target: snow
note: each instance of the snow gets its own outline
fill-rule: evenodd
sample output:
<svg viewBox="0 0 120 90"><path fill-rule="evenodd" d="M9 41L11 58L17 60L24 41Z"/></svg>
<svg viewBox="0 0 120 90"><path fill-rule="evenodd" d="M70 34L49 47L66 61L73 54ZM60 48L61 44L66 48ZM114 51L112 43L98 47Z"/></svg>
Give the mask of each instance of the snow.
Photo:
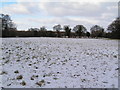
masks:
<svg viewBox="0 0 120 90"><path fill-rule="evenodd" d="M3 38L2 41L2 60L0 60L2 64L3 70L1 71L0 78L2 75L2 87L9 88L117 88L118 86L118 69L117 71L118 65L118 42L117 40L97 39L81 39L61 38ZM16 78L21 75L22 75L23 78L19 79ZM23 82L24 80L25 84L21 82Z"/></svg>

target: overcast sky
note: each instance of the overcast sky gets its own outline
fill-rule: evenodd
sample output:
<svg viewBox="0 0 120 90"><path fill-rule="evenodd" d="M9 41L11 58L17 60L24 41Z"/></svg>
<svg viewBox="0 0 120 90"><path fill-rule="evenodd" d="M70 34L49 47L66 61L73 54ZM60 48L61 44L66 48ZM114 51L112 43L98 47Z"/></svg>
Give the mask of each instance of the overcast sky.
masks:
<svg viewBox="0 0 120 90"><path fill-rule="evenodd" d="M78 0L66 0L62 1L62 0L58 2L58 1L53 0L50 2L47 0L42 1L42 0L20 0L3 0L2 2L2 6L1 4L0 7L2 10L0 13L8 14L10 15L12 20L16 23L18 29L21 30L29 30L27 29L31 27L36 28L41 28L39 27L44 26L48 29L52 29L53 26L57 24L66 25L70 25L71 29L72 28L76 25L81 24L85 26L88 30L89 32L90 27L92 27L94 25L99 25L103 27L103 28L107 28L107 27L118 15L118 1L120 0L91 0L91 2L88 2L88 0L79 0L79 3Z"/></svg>

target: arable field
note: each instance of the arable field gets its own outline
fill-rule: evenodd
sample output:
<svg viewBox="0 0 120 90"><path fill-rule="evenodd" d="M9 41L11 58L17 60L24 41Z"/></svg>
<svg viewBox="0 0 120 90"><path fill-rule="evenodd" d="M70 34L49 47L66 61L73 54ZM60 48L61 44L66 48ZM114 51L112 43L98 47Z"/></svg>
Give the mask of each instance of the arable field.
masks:
<svg viewBox="0 0 120 90"><path fill-rule="evenodd" d="M2 54L2 61L0 61L3 68L1 72L0 71L0 75L2 78L2 87L11 88L64 88L117 88L118 86L118 42L117 40L93 39L80 39L58 38L3 38L2 41L2 48L1 46Z"/></svg>

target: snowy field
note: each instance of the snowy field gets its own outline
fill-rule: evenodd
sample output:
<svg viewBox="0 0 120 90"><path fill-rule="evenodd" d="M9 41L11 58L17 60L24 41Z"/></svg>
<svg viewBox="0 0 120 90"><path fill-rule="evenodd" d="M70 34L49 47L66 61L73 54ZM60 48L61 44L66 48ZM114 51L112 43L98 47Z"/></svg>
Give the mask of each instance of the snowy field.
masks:
<svg viewBox="0 0 120 90"><path fill-rule="evenodd" d="M80 39L58 38L4 38L3 37L1 51L2 49L2 60L0 60L1 64L3 68L1 72L0 73L0 77L2 77L2 87L11 88L64 88L117 88L118 86L118 42L117 40L93 39Z"/></svg>

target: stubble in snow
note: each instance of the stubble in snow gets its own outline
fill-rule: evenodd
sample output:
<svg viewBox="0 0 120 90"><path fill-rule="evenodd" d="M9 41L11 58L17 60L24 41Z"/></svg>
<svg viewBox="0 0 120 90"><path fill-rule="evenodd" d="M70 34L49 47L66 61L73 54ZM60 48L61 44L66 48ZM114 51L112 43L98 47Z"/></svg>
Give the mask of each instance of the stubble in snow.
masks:
<svg viewBox="0 0 120 90"><path fill-rule="evenodd" d="M91 39L72 39L58 38L60 39L54 38L4 38L2 42L2 61L1 61L3 69L0 73L0 77L2 77L2 87L9 88L24 88L22 87L31 88L83 88L117 88L118 86L118 42L114 40Z"/></svg>

